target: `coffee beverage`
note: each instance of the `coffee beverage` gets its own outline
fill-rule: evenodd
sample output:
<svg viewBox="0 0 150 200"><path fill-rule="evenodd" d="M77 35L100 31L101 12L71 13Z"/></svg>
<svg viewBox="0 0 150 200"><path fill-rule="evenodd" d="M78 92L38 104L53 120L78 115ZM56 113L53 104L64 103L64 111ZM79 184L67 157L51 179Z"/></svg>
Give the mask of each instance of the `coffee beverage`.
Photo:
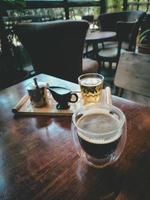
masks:
<svg viewBox="0 0 150 200"><path fill-rule="evenodd" d="M72 137L76 150L82 161L87 163L89 165L94 167L99 168L105 167L117 161L124 149L127 135L126 120L124 113L118 108L112 105L111 106L103 105L100 103L95 103L93 104L88 104L81 107L73 114L72 119Z"/></svg>
<svg viewBox="0 0 150 200"><path fill-rule="evenodd" d="M99 74L95 73L90 73L88 74L89 73L81 75L78 79L80 85L82 98L84 103L85 104L90 103L94 103L99 102L102 92L103 86L103 76Z"/></svg>
<svg viewBox="0 0 150 200"><path fill-rule="evenodd" d="M88 113L79 118L77 122L78 130L77 132L80 144L84 151L91 156L95 158L105 159L107 157L113 153L116 149L120 140L122 131L119 126L119 120L114 114L114 116L108 113L100 113L97 112L93 113Z"/></svg>

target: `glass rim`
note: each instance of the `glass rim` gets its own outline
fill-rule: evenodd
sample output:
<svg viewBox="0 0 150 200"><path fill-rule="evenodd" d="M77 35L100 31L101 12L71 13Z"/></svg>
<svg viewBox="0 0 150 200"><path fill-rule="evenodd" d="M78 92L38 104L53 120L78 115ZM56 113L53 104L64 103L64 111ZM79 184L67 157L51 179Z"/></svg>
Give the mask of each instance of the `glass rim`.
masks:
<svg viewBox="0 0 150 200"><path fill-rule="evenodd" d="M112 134L118 130L120 130L123 126L126 121L126 118L122 110L117 107L113 105L112 105L110 110L109 113L113 110L115 110L118 114L120 116L119 125L115 130L103 132L99 135L103 136L107 136ZM77 113L81 113L80 114L82 113L79 111L83 111L83 108L79 108L75 113L73 113L72 117L72 121L75 126L79 131L80 132L85 133L89 135L92 135L90 134L97 136L97 133L92 132L90 131L86 131L83 129L78 127L77 123L76 122L76 117ZM99 109L108 110L110 107L102 105L96 104L93 105L99 105ZM90 107L92 105L86 105Z"/></svg>
<svg viewBox="0 0 150 200"><path fill-rule="evenodd" d="M93 78L96 74L96 76L101 78L102 81L104 81L104 76L102 74L96 73L83 73L85 74L81 74L78 78L78 82L80 82L81 78L83 78L85 76L89 77L87 76L93 76Z"/></svg>

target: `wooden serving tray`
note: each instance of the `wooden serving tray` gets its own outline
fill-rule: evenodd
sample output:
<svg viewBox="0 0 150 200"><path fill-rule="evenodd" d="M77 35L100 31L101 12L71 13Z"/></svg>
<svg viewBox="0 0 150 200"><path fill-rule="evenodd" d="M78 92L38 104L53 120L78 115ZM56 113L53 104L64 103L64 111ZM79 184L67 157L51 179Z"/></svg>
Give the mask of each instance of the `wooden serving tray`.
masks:
<svg viewBox="0 0 150 200"><path fill-rule="evenodd" d="M49 97L49 102L47 106L39 108L36 108L32 106L30 99L28 95L26 95L23 97L22 98L12 110L13 113L21 115L26 115L30 116L37 115L42 115L59 116L71 116L79 107L83 106L83 100L82 100L80 92L76 94L80 97L76 103L69 103L70 107L68 109L64 109L58 110L56 107L57 103L53 98L51 94L49 92L48 99ZM111 104L111 97L110 88L106 87L108 88L103 89L102 94L100 101L101 104Z"/></svg>

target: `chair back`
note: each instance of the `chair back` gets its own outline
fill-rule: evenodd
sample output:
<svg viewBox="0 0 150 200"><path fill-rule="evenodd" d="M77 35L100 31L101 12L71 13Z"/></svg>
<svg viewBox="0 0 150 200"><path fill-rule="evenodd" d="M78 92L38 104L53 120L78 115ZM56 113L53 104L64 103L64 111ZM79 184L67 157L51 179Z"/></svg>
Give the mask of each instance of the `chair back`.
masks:
<svg viewBox="0 0 150 200"><path fill-rule="evenodd" d="M121 55L120 58L117 68L114 81L115 86L133 92L140 94L144 96L149 96L150 98L150 59L149 55L145 54L139 54L130 52L126 52Z"/></svg>
<svg viewBox="0 0 150 200"><path fill-rule="evenodd" d="M119 12L107 13L101 14L98 18L98 22L99 26L102 31L116 31L117 27L117 22L120 21L126 22L130 21L141 20L141 16L146 15L146 13L142 11L137 11L131 10L133 11L125 11Z"/></svg>
<svg viewBox="0 0 150 200"><path fill-rule="evenodd" d="M61 21L56 21L36 23L31 23L19 24L14 27L15 32L24 46L27 50L30 56L36 73L44 73L64 79L75 82L77 82L77 78L82 72L82 59L83 49L86 33L89 26L88 22L81 20L77 21L73 20L59 20Z"/></svg>
<svg viewBox="0 0 150 200"><path fill-rule="evenodd" d="M117 24L117 33L118 49L118 59L120 56L121 52L123 48L122 45L123 47L123 42L126 42L127 46L126 44L126 50L130 51L134 51L135 49L136 43L134 47L133 45L133 36L135 33L135 26L136 26L138 22L137 21L125 22L119 21ZM128 30L128 34L127 35L126 30Z"/></svg>
<svg viewBox="0 0 150 200"><path fill-rule="evenodd" d="M121 40L128 43L128 50L133 51L135 50L136 43L136 39L138 34L139 28L141 25L145 16L146 16L146 13L142 11L122 11L124 12L107 13L101 14L98 18L99 25L101 30L104 31L114 31L118 33L119 31L122 35L121 36ZM122 25L122 30L119 30L118 32L118 23L121 23L125 25Z"/></svg>

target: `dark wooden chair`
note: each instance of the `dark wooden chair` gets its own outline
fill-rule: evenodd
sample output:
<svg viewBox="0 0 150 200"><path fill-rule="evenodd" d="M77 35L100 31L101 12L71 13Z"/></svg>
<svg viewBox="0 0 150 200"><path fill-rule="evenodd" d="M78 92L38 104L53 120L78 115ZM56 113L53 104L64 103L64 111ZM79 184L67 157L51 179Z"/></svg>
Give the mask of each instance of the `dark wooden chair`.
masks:
<svg viewBox="0 0 150 200"><path fill-rule="evenodd" d="M110 13L105 13L100 15L97 20L98 25L101 31L108 31L117 32L117 23L120 22L127 22L138 21L137 26L136 28L138 29L141 24L141 23L146 15L146 13L142 11L139 11L133 10L131 11L126 11ZM131 30L129 29L127 29L123 32L127 35L129 35ZM126 39L128 43L128 36ZM134 42L136 42L135 39Z"/></svg>
<svg viewBox="0 0 150 200"><path fill-rule="evenodd" d="M133 51L134 53L136 46L136 40L138 33L139 29L146 14L145 12L141 11L123 11L125 12L107 13L100 15L98 19L100 28L103 31L112 31L117 32L117 36L113 44L112 42L104 43L104 49L100 50L98 58L99 58L99 62L103 62L103 64L108 61L111 68L113 62L117 64L119 60L120 54L126 50L129 51Z"/></svg>
<svg viewBox="0 0 150 200"><path fill-rule="evenodd" d="M60 21L33 23L17 24L19 25L14 26L14 30L17 35L24 46L27 50L31 58L34 69L36 73L43 73L51 75L65 79L70 81L77 82L77 77L85 71L92 72L97 72L98 67L99 67L97 62L93 64L93 62L87 66L88 70L86 70L86 62L83 62L82 57L83 53L83 49L86 33L88 29L89 25L87 21L81 20L77 21L73 20L60 20Z"/></svg>
<svg viewBox="0 0 150 200"><path fill-rule="evenodd" d="M132 41L130 38L132 37L134 28L135 27L137 22L135 21L131 22L118 22L117 25L117 45L115 46L109 47L104 45L104 49L100 50L98 54L98 56L99 62L103 62L103 66L105 62L108 62L111 70L112 64L112 63L116 63L117 66L119 59L119 58L122 53L126 51L127 50L123 48L122 49L123 43L124 39L125 41L126 36L124 30L126 29L130 29L131 27L131 32L129 36L128 47L127 49L130 50L131 50L130 48Z"/></svg>

